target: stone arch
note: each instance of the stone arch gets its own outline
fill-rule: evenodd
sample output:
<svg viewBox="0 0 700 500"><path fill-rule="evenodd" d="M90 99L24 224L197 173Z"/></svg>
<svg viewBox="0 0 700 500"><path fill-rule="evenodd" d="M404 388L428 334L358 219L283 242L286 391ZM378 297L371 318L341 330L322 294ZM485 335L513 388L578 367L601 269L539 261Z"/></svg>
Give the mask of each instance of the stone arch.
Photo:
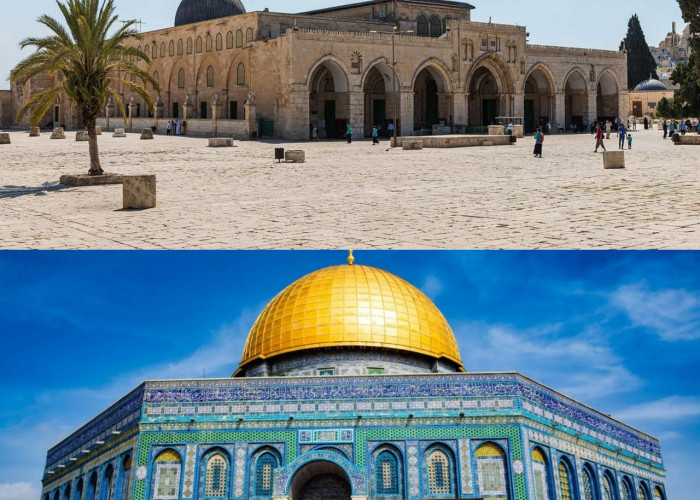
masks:
<svg viewBox="0 0 700 500"><path fill-rule="evenodd" d="M513 101L514 85L512 76L506 63L498 56L494 54L486 54L476 59L466 77L465 86L468 92L468 124L472 126L484 126L492 124L497 116L512 116L514 106Z"/></svg>
<svg viewBox="0 0 700 500"><path fill-rule="evenodd" d="M214 85L215 88L220 88L221 79L222 79L219 65L217 60L213 55L209 55L201 61L198 67L196 81L196 87L200 92L208 88L206 79L207 75L207 70L210 66L213 68L215 80Z"/></svg>
<svg viewBox="0 0 700 500"><path fill-rule="evenodd" d="M337 500L350 500L352 494L354 489L350 475L342 464L336 461L327 459L309 461L297 469L292 476L288 486L289 495L292 500L306 500L309 490L317 488L326 490L326 494Z"/></svg>
<svg viewBox="0 0 700 500"><path fill-rule="evenodd" d="M564 80L563 87L565 98L565 128L571 129L573 124L577 130L581 130L584 118L587 118L589 110L588 107L588 80L584 71L580 67L575 67L568 72Z"/></svg>
<svg viewBox="0 0 700 500"><path fill-rule="evenodd" d="M380 134L385 133L388 129L388 123L394 121L394 125L397 126L397 121L400 116L400 99L399 94L401 85L397 74L395 83L393 72L389 61L381 57L371 62L366 69L362 76L361 83L364 94L364 110L365 136L370 135L373 125L381 125Z"/></svg>
<svg viewBox="0 0 700 500"><path fill-rule="evenodd" d="M600 72L596 85L596 115L598 119L604 121L608 119L612 120L619 116L619 83L615 73L609 68L607 68Z"/></svg>
<svg viewBox="0 0 700 500"><path fill-rule="evenodd" d="M432 126L442 121L447 122L453 116L453 100L452 85L449 67L442 61L436 58L430 58L419 65L412 77L412 87L414 91L414 129L419 130L427 129L432 131Z"/></svg>
<svg viewBox="0 0 700 500"><path fill-rule="evenodd" d="M309 102L309 123L317 125L319 132L319 137L337 138L343 135L345 131L345 125L350 121L350 104L349 95L350 83L349 72L342 61L331 55L326 55L316 61L309 70L307 83L310 95Z"/></svg>
<svg viewBox="0 0 700 500"><path fill-rule="evenodd" d="M217 93L222 87L221 83L223 79L219 65L216 57L210 54L205 57L200 63L198 68L195 86L198 91L196 97L197 101L195 104L197 107L195 111L195 116L203 119L212 117L211 103ZM213 70L213 85L208 85L208 77L210 77Z"/></svg>
<svg viewBox="0 0 700 500"><path fill-rule="evenodd" d="M525 132L529 133L534 131L537 126L547 121L553 124L556 114L555 92L556 86L552 72L546 64L539 62L531 67L523 80L522 91L524 95L524 122Z"/></svg>
<svg viewBox="0 0 700 500"><path fill-rule="evenodd" d="M370 481L371 487L368 489L373 493L373 497L379 497L392 495L399 498L404 498L404 454L398 447L390 443L382 443L371 449L370 462ZM381 470L381 468L388 466L389 470ZM388 455L389 460L383 460Z"/></svg>
<svg viewBox="0 0 700 500"><path fill-rule="evenodd" d="M179 118L183 116L182 107L188 94L193 88L193 78L191 73L188 69L188 64L184 58L179 58L171 69L167 82L167 92L166 94L168 101L165 105L167 108L163 115L173 118ZM184 81L184 85L180 88L181 76Z"/></svg>

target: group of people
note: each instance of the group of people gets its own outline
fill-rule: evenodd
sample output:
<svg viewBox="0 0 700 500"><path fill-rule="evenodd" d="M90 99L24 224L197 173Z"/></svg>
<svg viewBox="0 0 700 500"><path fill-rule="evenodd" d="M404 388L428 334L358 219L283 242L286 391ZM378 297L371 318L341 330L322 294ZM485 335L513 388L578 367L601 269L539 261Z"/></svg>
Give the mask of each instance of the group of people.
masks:
<svg viewBox="0 0 700 500"><path fill-rule="evenodd" d="M371 133L372 141L373 145L379 144L381 125L373 125ZM346 125L346 129L343 137L345 137L348 144L352 144L353 129L349 122ZM319 141L318 128L316 123L310 123L311 135L311 141ZM388 138L392 137L395 128L393 122L389 122L386 129L386 137Z"/></svg>
<svg viewBox="0 0 700 500"><path fill-rule="evenodd" d="M694 120L687 119L683 121L670 120L670 122L664 119L662 123L663 134L663 138L672 137L676 134L684 135L687 133L695 131L700 135L700 121L693 119Z"/></svg>
<svg viewBox="0 0 700 500"><path fill-rule="evenodd" d="M180 120L174 121L176 120L171 120L167 122L166 131L166 135L186 135L186 128L187 126L186 121Z"/></svg>

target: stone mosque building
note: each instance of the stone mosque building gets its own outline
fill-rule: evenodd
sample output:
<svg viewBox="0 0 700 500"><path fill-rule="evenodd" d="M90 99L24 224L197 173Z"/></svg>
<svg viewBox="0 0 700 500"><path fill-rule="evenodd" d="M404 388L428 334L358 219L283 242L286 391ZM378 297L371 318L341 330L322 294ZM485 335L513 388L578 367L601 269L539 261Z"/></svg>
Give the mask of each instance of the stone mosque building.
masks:
<svg viewBox="0 0 700 500"><path fill-rule="evenodd" d="M231 378L146 381L47 452L41 500L365 500L369 499L612 500L666 500L665 471L658 440L518 373L474 373L465 371L453 331L437 307L417 288L385 270L354 264L351 255L347 264L317 270L292 283L269 302L250 329L240 363Z"/></svg>
<svg viewBox="0 0 700 500"><path fill-rule="evenodd" d="M188 133L230 135L238 137L272 136L291 140L308 139L311 123L318 126L320 137L340 137L348 122L358 137L369 134L373 124L384 129L395 118L399 135L430 134L435 124L451 126L450 132L479 133L497 117L522 117L527 131L543 120L566 125L603 118L628 117L626 56L625 52L531 45L526 27L471 21L472 4L447 0L373 0L295 14L264 11L247 13L240 0L181 0L173 27L144 33L141 40L132 42L146 51L152 59L149 69L161 84L155 117L150 116L143 101L128 89L121 89L131 115L130 126L136 130L155 125L164 130L169 119L186 119ZM43 124L79 127L80 121L65 98ZM55 82L39 78L24 86L12 85L14 105L17 110L25 97ZM114 118L119 109L111 105L105 112Z"/></svg>

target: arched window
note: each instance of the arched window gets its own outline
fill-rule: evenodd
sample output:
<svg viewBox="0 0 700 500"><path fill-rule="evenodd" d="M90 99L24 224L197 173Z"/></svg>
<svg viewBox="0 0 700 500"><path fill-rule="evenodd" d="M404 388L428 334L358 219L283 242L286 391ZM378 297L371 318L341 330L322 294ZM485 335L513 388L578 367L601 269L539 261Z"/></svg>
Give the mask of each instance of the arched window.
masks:
<svg viewBox="0 0 700 500"><path fill-rule="evenodd" d="M205 458L205 475L204 496L207 498L227 498L227 493L228 462L222 454L217 452Z"/></svg>
<svg viewBox="0 0 700 500"><path fill-rule="evenodd" d="M603 478L603 500L617 500L615 492L614 482L609 473L606 473Z"/></svg>
<svg viewBox="0 0 700 500"><path fill-rule="evenodd" d="M214 86L214 70L212 66L207 67L206 76L206 81L207 87L211 87L210 88Z"/></svg>
<svg viewBox="0 0 700 500"><path fill-rule="evenodd" d="M417 17L417 36L429 36L429 25L428 18L422 14Z"/></svg>
<svg viewBox="0 0 700 500"><path fill-rule="evenodd" d="M229 31L226 36L226 48L228 49L232 49L233 47L234 39L233 32Z"/></svg>
<svg viewBox="0 0 700 500"><path fill-rule="evenodd" d="M574 498L572 491L573 491L570 471L567 463L563 460L561 460L558 467L559 477L559 481L561 493L561 500L573 500Z"/></svg>
<svg viewBox="0 0 700 500"><path fill-rule="evenodd" d="M183 55L183 40L181 39L179 39L177 45L177 55Z"/></svg>
<svg viewBox="0 0 700 500"><path fill-rule="evenodd" d="M245 85L245 68L243 63L239 63L238 67L237 68L237 84L243 86L241 85Z"/></svg>
<svg viewBox="0 0 700 500"><path fill-rule="evenodd" d="M433 450L429 455L427 459L428 493L434 495L450 494L453 492L452 483L452 477L450 460L447 454L441 450Z"/></svg>
<svg viewBox="0 0 700 500"><path fill-rule="evenodd" d="M222 50L223 46L223 39L221 34L219 32L216 36L216 49L217 51Z"/></svg>
<svg viewBox="0 0 700 500"><path fill-rule="evenodd" d="M539 448L533 448L531 455L535 495L535 500L550 500L551 496L550 497L549 479L550 475L548 469L548 463L543 451Z"/></svg>
<svg viewBox="0 0 700 500"><path fill-rule="evenodd" d="M647 490L644 485L640 483L639 487L638 488L638 499L636 500L648 500L648 497Z"/></svg>
<svg viewBox="0 0 700 500"><path fill-rule="evenodd" d="M173 40L172 39L169 43L168 54L170 57L174 56L175 49L175 45Z"/></svg>
<svg viewBox="0 0 700 500"><path fill-rule="evenodd" d="M54 500L61 500L60 497L60 491L57 489L54 494Z"/></svg>
<svg viewBox="0 0 700 500"><path fill-rule="evenodd" d="M272 479L273 475L273 470L277 465L275 457L270 453L264 453L257 460L255 468L255 481L254 485L255 489L255 496L271 496L273 487Z"/></svg>
<svg viewBox="0 0 700 500"><path fill-rule="evenodd" d="M157 71L155 71L153 75L153 79L157 82L159 83L159 75ZM155 90L155 85L154 88Z"/></svg>
<svg viewBox="0 0 700 500"><path fill-rule="evenodd" d="M660 487L656 487L654 490L653 496L653 500L664 500L665 497L664 496L662 491Z"/></svg>
<svg viewBox="0 0 700 500"><path fill-rule="evenodd" d="M386 449L378 455L375 462L375 490L377 496L381 496L400 495L398 468L397 460L395 455Z"/></svg>
<svg viewBox="0 0 700 500"><path fill-rule="evenodd" d="M507 498L508 494L506 471L506 456L504 451L498 444L491 442L487 442L478 447L475 453L478 477L483 479L479 483L479 495L483 497L500 498Z"/></svg>
<svg viewBox="0 0 700 500"><path fill-rule="evenodd" d="M184 89L185 87L185 73L183 68L181 68L178 73L178 88L180 89Z"/></svg>
<svg viewBox="0 0 700 500"><path fill-rule="evenodd" d="M85 500L95 500L95 498L97 487L97 473L93 472L90 476L88 482Z"/></svg>
<svg viewBox="0 0 700 500"><path fill-rule="evenodd" d="M131 456L127 455L122 461L121 478L121 489L120 500L127 500L130 498L129 495L131 483L131 475L132 463Z"/></svg>
<svg viewBox="0 0 700 500"><path fill-rule="evenodd" d="M248 28L246 31L246 42L253 41L253 30L252 28Z"/></svg>
<svg viewBox="0 0 700 500"><path fill-rule="evenodd" d="M157 59L158 55L157 48L157 46L155 42L153 42L152 46L151 55L152 59Z"/></svg>
<svg viewBox="0 0 700 500"><path fill-rule="evenodd" d="M161 42L160 47L160 57L165 57L166 55L166 46L165 42Z"/></svg>
<svg viewBox="0 0 700 500"><path fill-rule="evenodd" d="M66 486L63 493L63 499L66 500L71 500L71 487L70 483L66 485Z"/></svg>
<svg viewBox="0 0 700 500"><path fill-rule="evenodd" d="M448 15L447 17L445 17L443 21L443 25L442 29L443 33L447 33L448 23L451 19Z"/></svg>
<svg viewBox="0 0 700 500"><path fill-rule="evenodd" d="M596 500L597 496L594 492L595 492L595 484L591 470L588 466L584 466L583 471L582 477L583 491L582 500Z"/></svg>
<svg viewBox="0 0 700 500"><path fill-rule="evenodd" d="M153 481L153 493L152 498L155 500L170 500L179 498L180 488L181 458L180 454L172 449L168 449L161 452L156 458L154 463L155 467L155 473Z"/></svg>
<svg viewBox="0 0 700 500"><path fill-rule="evenodd" d="M187 41L187 55L192 54L193 50L193 45L192 38L188 38Z"/></svg>
<svg viewBox="0 0 700 500"><path fill-rule="evenodd" d="M239 28L236 33L236 47L239 48L243 46L243 34L241 30Z"/></svg>
<svg viewBox="0 0 700 500"><path fill-rule="evenodd" d="M631 486L628 478L623 478L622 483L621 494L622 500L634 500L632 492L632 488Z"/></svg>
<svg viewBox="0 0 700 500"><path fill-rule="evenodd" d="M207 52L211 52L212 50L212 39L211 35L208 34L206 38L206 50Z"/></svg>
<svg viewBox="0 0 700 500"><path fill-rule="evenodd" d="M105 469L100 486L100 500L113 500L114 496L114 468L110 463Z"/></svg>
<svg viewBox="0 0 700 500"><path fill-rule="evenodd" d="M197 37L195 44L195 49L196 53L201 53L202 51L202 39L201 37Z"/></svg>
<svg viewBox="0 0 700 500"><path fill-rule="evenodd" d="M79 479L76 486L75 495L75 500L82 500L83 496L84 483L82 478L80 479Z"/></svg>
<svg viewBox="0 0 700 500"><path fill-rule="evenodd" d="M443 34L442 27L442 21L437 15L433 15L430 19L430 37L438 37Z"/></svg>

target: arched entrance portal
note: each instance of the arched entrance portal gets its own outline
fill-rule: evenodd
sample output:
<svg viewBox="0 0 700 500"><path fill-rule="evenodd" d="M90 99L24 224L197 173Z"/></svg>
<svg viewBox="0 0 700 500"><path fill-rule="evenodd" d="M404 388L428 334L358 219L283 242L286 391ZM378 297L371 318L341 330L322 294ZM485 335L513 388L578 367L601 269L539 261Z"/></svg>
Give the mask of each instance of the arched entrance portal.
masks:
<svg viewBox="0 0 700 500"><path fill-rule="evenodd" d="M537 126L548 121L551 123L554 118L553 88L550 75L540 68L536 68L530 74L527 79L525 84L524 119L525 132L529 133L534 132Z"/></svg>
<svg viewBox="0 0 700 500"><path fill-rule="evenodd" d="M576 125L577 130L581 130L583 119L588 117L588 85L582 73L578 71L573 71L566 80L565 89L565 127L569 130L572 124Z"/></svg>
<svg viewBox="0 0 700 500"><path fill-rule="evenodd" d="M598 119L603 121L608 120L612 121L619 116L619 108L618 85L613 75L608 71L601 74L597 87L597 97L596 102Z"/></svg>
<svg viewBox="0 0 700 500"><path fill-rule="evenodd" d="M351 484L347 475L343 469L338 465L334 463L326 461L316 461L308 464L299 469L292 480L290 490L292 500L350 500L352 492Z"/></svg>
<svg viewBox="0 0 700 500"><path fill-rule="evenodd" d="M497 79L488 67L481 66L475 71L470 80L469 89L469 108L468 113L470 126L486 126L495 123L495 118L503 114L501 99Z"/></svg>
<svg viewBox="0 0 700 500"><path fill-rule="evenodd" d="M345 127L349 119L349 108L348 79L343 70L336 62L328 60L322 63L313 71L310 83L310 98L309 102L310 118L309 123L317 125L320 138L326 137L333 138L341 137L345 132Z"/></svg>
<svg viewBox="0 0 700 500"><path fill-rule="evenodd" d="M446 122L451 118L449 110L450 109L449 96L446 90L446 86L445 81L439 71L433 67L429 66L419 72L414 82L414 129L432 131L432 126L438 123L442 120Z"/></svg>
<svg viewBox="0 0 700 500"><path fill-rule="evenodd" d="M386 133L388 123L392 120L394 105L398 116L399 99L393 102L393 93L391 68L387 65L383 63L379 63L371 68L368 72L363 85L364 97L364 118L365 128L364 132L366 136L370 136L373 125L380 126L380 133ZM396 85L397 90L400 86Z"/></svg>

